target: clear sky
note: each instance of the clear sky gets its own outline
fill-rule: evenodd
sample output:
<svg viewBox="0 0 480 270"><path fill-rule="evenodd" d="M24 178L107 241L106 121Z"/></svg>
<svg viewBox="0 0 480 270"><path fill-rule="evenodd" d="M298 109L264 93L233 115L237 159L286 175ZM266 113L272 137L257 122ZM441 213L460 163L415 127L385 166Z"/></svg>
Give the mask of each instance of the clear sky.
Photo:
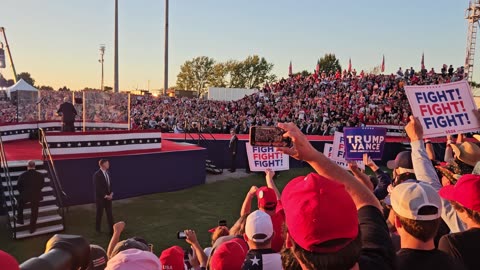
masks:
<svg viewBox="0 0 480 270"><path fill-rule="evenodd" d="M348 0L170 0L170 61L169 86L175 85L180 66L185 61L194 57L204 55L223 61L231 59L243 59L250 54L257 54L274 63L274 73L281 77L287 75L289 62L292 61L294 71L313 70L317 59L326 53L333 52L340 58L342 66L346 67L350 56L354 68L368 70L381 63L382 54L386 55L386 72L395 72L399 66L408 67L413 66L418 72L422 52L425 52L425 65L439 71L442 64L463 65L465 59L467 26L464 15L468 0L370 0L366 1ZM56 88L66 85L73 89L82 89L86 87L100 88L99 44L106 44L105 67L105 84L113 87L114 0L84 0L80 1L64 0L0 0L0 26L5 26L17 72L29 71L39 85L50 85ZM163 88L164 0L119 0L119 50L120 90L146 88L149 79L151 89ZM480 62L477 58L474 80L480 80ZM0 70L7 78L13 77L9 68Z"/></svg>

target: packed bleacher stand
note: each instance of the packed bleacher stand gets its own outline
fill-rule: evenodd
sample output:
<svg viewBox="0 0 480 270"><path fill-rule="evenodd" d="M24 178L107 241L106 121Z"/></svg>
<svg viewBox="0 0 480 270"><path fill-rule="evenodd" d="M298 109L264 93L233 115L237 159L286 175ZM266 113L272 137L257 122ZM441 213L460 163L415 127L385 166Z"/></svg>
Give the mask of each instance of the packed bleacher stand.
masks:
<svg viewBox="0 0 480 270"><path fill-rule="evenodd" d="M303 133L311 135L330 135L346 126L387 125L401 126L405 124L411 111L404 90L404 85L420 85L446 83L462 80L465 76L463 68L455 70L444 65L438 74L432 68L428 73L426 69L416 72L411 68L404 71L400 68L395 75L379 75L351 72L321 73L304 77L300 75L287 78L275 83L267 84L256 93L236 101L229 102L208 100L196 98L157 97L150 95L136 96L132 94L130 114L132 129L159 129L165 132L181 133L187 130L191 132L197 131L228 134L231 128L235 128L238 134L247 134L251 125L273 125L279 122L294 122L299 126ZM124 93L111 93L94 90L85 90L85 101L87 105L86 120L96 122L128 122L128 95ZM59 120L55 113L65 96L73 94L68 91L58 91L40 90L40 121ZM19 122L36 121L38 106L34 103L22 103L19 109ZM0 122L16 122L16 108L13 99L10 103L1 101ZM81 119L81 105L75 105ZM83 98L82 93L78 92L74 97Z"/></svg>

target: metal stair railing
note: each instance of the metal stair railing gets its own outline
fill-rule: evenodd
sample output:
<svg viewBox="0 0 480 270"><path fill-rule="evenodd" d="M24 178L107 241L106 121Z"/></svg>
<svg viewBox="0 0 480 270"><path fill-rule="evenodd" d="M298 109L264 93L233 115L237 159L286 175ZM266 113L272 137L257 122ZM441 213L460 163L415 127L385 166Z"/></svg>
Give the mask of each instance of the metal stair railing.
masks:
<svg viewBox="0 0 480 270"><path fill-rule="evenodd" d="M11 203L8 207L7 202L4 192L3 185L2 186L2 196L4 199L4 207L7 211L8 225L12 230L12 238L15 239L16 237L16 220L15 220L17 216L16 212L17 200L14 194L14 191L9 171L8 163L5 152L3 141L0 135L0 161L4 176L3 177L6 181L7 187L7 191L9 195ZM9 210L11 210L13 214L11 218L8 213ZM13 228L11 225L13 222Z"/></svg>
<svg viewBox="0 0 480 270"><path fill-rule="evenodd" d="M187 122L186 121L184 127L185 139L186 142L187 138L187 134L193 141L197 141L197 145L201 146L201 143L204 143L206 147L207 145L211 143L210 140L205 137L205 134L210 135L210 136L213 140L215 143L217 141L210 129L205 129L203 130L207 132L202 132L202 128L200 124L198 122L197 127L197 131L192 133L190 130L191 125ZM217 166L217 170L222 173L223 173L223 168L218 168ZM195 134L198 136L196 140L195 137L191 134ZM216 164L211 163L214 165Z"/></svg>
<svg viewBox="0 0 480 270"><path fill-rule="evenodd" d="M45 131L41 128L39 128L39 142L42 146L42 155L43 161L47 166L48 171L51 178L51 182L53 183L53 187L55 191L56 196L58 205L60 209L60 215L61 215L64 227L65 227L65 208L63 200L67 198L67 195L63 189L62 185L58 178L58 176L49 147L49 145L45 135Z"/></svg>

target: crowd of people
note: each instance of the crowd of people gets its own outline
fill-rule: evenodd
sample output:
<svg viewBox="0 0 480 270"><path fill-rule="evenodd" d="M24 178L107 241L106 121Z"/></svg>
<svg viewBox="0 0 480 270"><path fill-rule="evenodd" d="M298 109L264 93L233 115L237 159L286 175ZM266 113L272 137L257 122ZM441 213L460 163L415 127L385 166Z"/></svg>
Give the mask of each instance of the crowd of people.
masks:
<svg viewBox="0 0 480 270"><path fill-rule="evenodd" d="M132 129L159 129L165 132L181 133L186 131L195 132L229 133L231 128L235 129L237 134L247 134L251 125L272 126L279 122L294 122L299 126L303 133L313 135L329 135L348 126L381 125L404 126L408 121L408 116L411 112L404 89L404 85L419 85L438 84L458 81L465 78L463 67L455 69L444 64L439 74L432 68L429 72L425 68L417 72L412 68L403 71L400 67L396 74L380 75L344 71L315 73L306 77L300 75L287 78L274 83L267 84L255 93L235 101L216 101L199 98L157 97L151 95L131 96L131 110L128 114L128 93L109 93L92 90L87 91L85 100L87 111L86 115L87 121L100 122L127 122L130 115ZM73 93L62 91L40 91L40 107L35 104L23 105L19 110L19 122L37 120L40 109L40 121L60 120L55 113L64 97ZM16 122L16 105L3 101L0 110L0 122ZM82 116L82 105L77 103L78 121ZM82 98L82 92L74 93L76 98Z"/></svg>
<svg viewBox="0 0 480 270"><path fill-rule="evenodd" d="M125 222L118 222L113 225L113 235L106 251L98 246L90 247L90 260L77 260L92 269L124 270L137 269L142 270L179 269L245 270L268 269L276 270L353 269L396 269L400 270L425 269L447 270L454 269L472 270L480 269L480 262L476 257L480 250L480 152L479 146L460 135L456 138L448 137L445 156L439 161L431 142L423 137L423 128L418 119L410 116L405 130L410 140L411 150L398 153L395 159L387 163L393 174L382 171L366 154L363 161L375 173L370 177L353 163L349 164L351 173L337 165L312 146L305 135L295 123L282 123L278 124L292 140L294 147L278 149L294 158L308 163L315 172L291 179L281 191L275 186L274 171L266 170L265 187L252 186L246 195L235 224L229 228L224 224L212 229L212 247L201 247L194 230L190 229L183 232L183 237L190 247L187 251L178 246L170 247L157 255L151 252L148 240L138 237L121 240L121 234L125 227ZM0 268L5 270L18 269L18 265L10 255L0 252ZM257 198L258 210L252 212L252 200ZM480 111L476 111L476 118L480 123Z"/></svg>

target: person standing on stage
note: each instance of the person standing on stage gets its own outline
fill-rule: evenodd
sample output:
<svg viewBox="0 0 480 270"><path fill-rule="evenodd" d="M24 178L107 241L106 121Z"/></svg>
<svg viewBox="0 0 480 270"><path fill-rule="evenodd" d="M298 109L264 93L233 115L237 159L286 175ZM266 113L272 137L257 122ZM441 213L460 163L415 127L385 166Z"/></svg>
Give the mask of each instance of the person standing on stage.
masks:
<svg viewBox="0 0 480 270"><path fill-rule="evenodd" d="M112 210L112 201L113 197L111 177L109 172L110 162L106 159L99 159L99 165L100 169L94 174L93 179L95 191L96 207L96 231L101 233L101 222L104 209L105 210L107 218L109 228L111 235L113 232L113 223L114 225Z"/></svg>
<svg viewBox="0 0 480 270"><path fill-rule="evenodd" d="M229 148L231 155L231 167L229 171L231 172L235 172L236 170L236 158L237 152L238 138L236 135L235 129L231 128L230 133L232 136L229 143Z"/></svg>
<svg viewBox="0 0 480 270"><path fill-rule="evenodd" d="M27 165L27 171L21 174L18 179L17 188L19 192L18 205L18 209L17 224L24 224L23 213L24 208L26 204L30 204L31 211L30 224L30 233L34 233L36 229L36 223L38 215L39 202L43 199L42 191L45 181L43 175L35 170L35 162L30 160Z"/></svg>
<svg viewBox="0 0 480 270"><path fill-rule="evenodd" d="M62 131L65 132L75 132L74 121L75 123L75 118L77 114L77 112L75 108L71 102L69 102L69 98L65 97L64 99L64 103L61 104L59 110L58 108L57 114L62 116Z"/></svg>

